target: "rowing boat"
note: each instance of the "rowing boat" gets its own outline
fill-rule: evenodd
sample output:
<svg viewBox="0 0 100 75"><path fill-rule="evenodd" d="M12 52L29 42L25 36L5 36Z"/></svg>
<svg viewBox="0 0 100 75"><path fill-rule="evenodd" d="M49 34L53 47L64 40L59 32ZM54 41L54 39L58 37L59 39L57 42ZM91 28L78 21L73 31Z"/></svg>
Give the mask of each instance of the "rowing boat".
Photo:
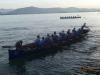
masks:
<svg viewBox="0 0 100 75"><path fill-rule="evenodd" d="M8 49L9 59L10 60L24 56L32 54L36 54L42 52L48 51L48 50L52 51L56 50L56 47L58 49L65 45L66 46L67 46L73 43L74 42L76 42L84 37L89 31L90 30L86 30L86 29L82 31L83 36L79 36L78 38L74 38L74 39L67 41L69 42L60 43L59 45L47 47L41 49L39 48L33 47L33 44L35 43L26 44L28 45L23 45L23 46L22 50L10 49ZM28 48L27 49L27 47L28 47Z"/></svg>
<svg viewBox="0 0 100 75"><path fill-rule="evenodd" d="M78 16L79 17L60 17L60 19L71 19L82 18Z"/></svg>

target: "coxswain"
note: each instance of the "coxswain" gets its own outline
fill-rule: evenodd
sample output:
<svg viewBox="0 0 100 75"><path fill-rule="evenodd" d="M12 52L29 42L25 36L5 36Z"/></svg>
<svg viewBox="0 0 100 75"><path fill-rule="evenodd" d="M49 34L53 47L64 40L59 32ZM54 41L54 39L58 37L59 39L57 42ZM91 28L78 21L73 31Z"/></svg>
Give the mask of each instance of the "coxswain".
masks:
<svg viewBox="0 0 100 75"><path fill-rule="evenodd" d="M34 42L36 47L39 47L40 40L40 36L38 35L37 34L37 39L34 41L36 42Z"/></svg>
<svg viewBox="0 0 100 75"><path fill-rule="evenodd" d="M88 28L86 25L86 23L84 23L81 28L82 31L84 28L84 27Z"/></svg>
<svg viewBox="0 0 100 75"><path fill-rule="evenodd" d="M17 41L15 45L16 49L17 50L21 50L22 49L22 45L23 41L22 40L18 40L20 41Z"/></svg>
<svg viewBox="0 0 100 75"><path fill-rule="evenodd" d="M83 30L84 28L88 28L90 30L86 25L86 23L84 23L81 28L81 34L83 34Z"/></svg>

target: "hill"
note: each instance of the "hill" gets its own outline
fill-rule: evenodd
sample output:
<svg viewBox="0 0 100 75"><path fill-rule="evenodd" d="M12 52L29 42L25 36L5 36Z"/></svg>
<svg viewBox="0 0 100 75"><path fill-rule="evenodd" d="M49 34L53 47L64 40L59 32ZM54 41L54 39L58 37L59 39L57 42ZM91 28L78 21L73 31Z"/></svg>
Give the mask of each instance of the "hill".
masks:
<svg viewBox="0 0 100 75"><path fill-rule="evenodd" d="M66 13L69 12L67 13L72 12L92 12L99 11L100 9L93 9L79 8L72 7L66 8L44 8L30 7L26 7L24 8L20 8L7 13L9 15L22 14L33 14L46 13Z"/></svg>
<svg viewBox="0 0 100 75"><path fill-rule="evenodd" d="M0 15L2 15L2 13L0 11Z"/></svg>

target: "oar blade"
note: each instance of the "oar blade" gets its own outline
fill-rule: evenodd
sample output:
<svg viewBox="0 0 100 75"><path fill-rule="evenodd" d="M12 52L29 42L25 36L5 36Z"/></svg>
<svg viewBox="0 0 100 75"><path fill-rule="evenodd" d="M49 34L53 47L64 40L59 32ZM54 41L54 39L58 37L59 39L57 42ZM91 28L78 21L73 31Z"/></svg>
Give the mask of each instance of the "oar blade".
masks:
<svg viewBox="0 0 100 75"><path fill-rule="evenodd" d="M16 46L2 46L2 48L11 48Z"/></svg>

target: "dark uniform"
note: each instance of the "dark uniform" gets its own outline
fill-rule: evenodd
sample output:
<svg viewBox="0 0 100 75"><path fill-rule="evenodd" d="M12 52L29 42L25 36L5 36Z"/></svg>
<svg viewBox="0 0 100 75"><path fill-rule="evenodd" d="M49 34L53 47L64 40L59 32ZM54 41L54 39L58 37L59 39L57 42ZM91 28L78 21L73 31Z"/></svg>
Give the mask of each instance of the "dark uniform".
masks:
<svg viewBox="0 0 100 75"><path fill-rule="evenodd" d="M15 45L16 49L17 50L21 50L23 41L22 40L18 40L20 41L17 41Z"/></svg>

